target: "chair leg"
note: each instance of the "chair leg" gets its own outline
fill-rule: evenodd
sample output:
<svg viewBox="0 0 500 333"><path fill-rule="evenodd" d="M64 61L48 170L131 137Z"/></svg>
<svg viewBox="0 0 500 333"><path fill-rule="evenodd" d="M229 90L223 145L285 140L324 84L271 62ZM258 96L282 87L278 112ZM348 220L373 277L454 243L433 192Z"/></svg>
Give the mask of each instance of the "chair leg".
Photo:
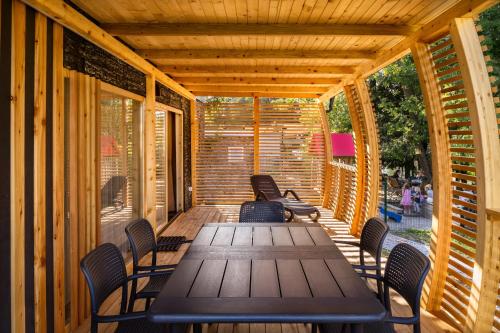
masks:
<svg viewBox="0 0 500 333"><path fill-rule="evenodd" d="M134 311L135 297L135 293L131 293L129 303L128 312L132 312Z"/></svg>
<svg viewBox="0 0 500 333"><path fill-rule="evenodd" d="M318 326L316 325L318 324L312 323L311 329L311 333L317 333Z"/></svg>
<svg viewBox="0 0 500 333"><path fill-rule="evenodd" d="M200 324L193 324L193 333L202 333L202 325Z"/></svg>
<svg viewBox="0 0 500 333"><path fill-rule="evenodd" d="M151 298L147 298L145 304L145 311L147 311L149 309L151 301Z"/></svg>

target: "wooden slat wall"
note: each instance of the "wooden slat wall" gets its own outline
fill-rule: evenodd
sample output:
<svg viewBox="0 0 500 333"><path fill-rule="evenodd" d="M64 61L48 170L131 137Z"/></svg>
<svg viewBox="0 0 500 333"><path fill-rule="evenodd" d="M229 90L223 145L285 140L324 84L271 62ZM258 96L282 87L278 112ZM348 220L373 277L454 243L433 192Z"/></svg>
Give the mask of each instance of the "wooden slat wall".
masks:
<svg viewBox="0 0 500 333"><path fill-rule="evenodd" d="M353 222L356 200L356 190L357 184L356 177L357 171L355 165L349 165L337 162L331 162L331 167L332 173L329 200L326 207L332 210L334 218L342 220L350 224L354 223Z"/></svg>
<svg viewBox="0 0 500 333"><path fill-rule="evenodd" d="M316 205L321 205L323 196L325 161L325 141L321 118L322 109L318 103L291 103L287 104L261 103L259 116L259 156L260 174L267 174L272 175L281 190L294 189L302 199Z"/></svg>
<svg viewBox="0 0 500 333"><path fill-rule="evenodd" d="M279 104L269 102L263 103L256 98L253 103L198 103L197 111L196 174L196 203L201 204L230 203L240 204L242 201L254 199L249 177L255 173L272 175L282 191L289 188L296 190L302 199L316 205L321 205L323 196L325 160L325 144L321 116L322 109L318 103L301 103Z"/></svg>
<svg viewBox="0 0 500 333"><path fill-rule="evenodd" d="M250 183L250 177L253 173L254 148L253 103L203 103L199 102L196 109L196 114L198 127L196 139L197 143L196 156L196 194L195 203L200 204L212 204L223 203L239 204L247 200L252 200L253 194Z"/></svg>

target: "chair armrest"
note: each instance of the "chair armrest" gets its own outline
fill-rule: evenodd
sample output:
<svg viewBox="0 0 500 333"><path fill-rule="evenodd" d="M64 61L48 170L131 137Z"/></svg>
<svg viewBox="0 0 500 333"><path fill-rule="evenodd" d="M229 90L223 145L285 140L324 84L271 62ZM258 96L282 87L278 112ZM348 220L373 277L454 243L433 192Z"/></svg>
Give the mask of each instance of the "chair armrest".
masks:
<svg viewBox="0 0 500 333"><path fill-rule="evenodd" d="M374 265L362 265L354 264L351 266L355 269L366 270L380 270L381 268L380 266Z"/></svg>
<svg viewBox="0 0 500 333"><path fill-rule="evenodd" d="M359 242L349 241L335 240L333 241L337 244L342 244L349 245L353 246L360 247L360 246Z"/></svg>
<svg viewBox="0 0 500 333"><path fill-rule="evenodd" d="M256 201L260 200L258 199L262 197L264 200L269 201L269 199L264 192L260 191L259 191L256 196Z"/></svg>
<svg viewBox="0 0 500 333"><path fill-rule="evenodd" d="M147 271L152 272L150 271L165 270L173 270L178 266L176 265L156 265L154 266L150 265L148 266L138 266L137 269L139 271Z"/></svg>
<svg viewBox="0 0 500 333"><path fill-rule="evenodd" d="M115 315L97 315L97 322L104 323L120 322L130 320L141 319L146 318L146 314L145 310L140 312L131 312L123 314Z"/></svg>
<svg viewBox="0 0 500 333"><path fill-rule="evenodd" d="M383 279L383 277L379 275L375 274L363 273L359 273L358 271L358 275L361 277L372 279L380 281L384 280Z"/></svg>
<svg viewBox="0 0 500 333"><path fill-rule="evenodd" d="M285 191L283 195L283 197L288 197L286 196L290 193L294 196L296 200L300 201L300 199L296 192L290 189L289 189L285 190Z"/></svg>
<svg viewBox="0 0 500 333"><path fill-rule="evenodd" d="M130 281L142 278L159 276L168 275L172 274L174 270L168 270L166 271L155 271L151 272L139 273L133 274L127 277L128 280Z"/></svg>
<svg viewBox="0 0 500 333"><path fill-rule="evenodd" d="M415 324L418 322L418 318L417 316L409 317L394 317L390 315L388 315L385 319L384 321L390 323L400 324L409 325Z"/></svg>

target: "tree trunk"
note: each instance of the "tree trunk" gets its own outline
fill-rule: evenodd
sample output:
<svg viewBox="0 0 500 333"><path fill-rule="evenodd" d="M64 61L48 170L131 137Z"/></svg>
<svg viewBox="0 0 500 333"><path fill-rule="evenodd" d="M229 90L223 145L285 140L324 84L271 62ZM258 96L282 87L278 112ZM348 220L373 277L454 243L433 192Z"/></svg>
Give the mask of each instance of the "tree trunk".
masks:
<svg viewBox="0 0 500 333"><path fill-rule="evenodd" d="M428 157L427 159L426 149L424 149L422 142L421 144L420 142L419 146L421 153L419 156L419 165L427 179L427 183L432 183L432 170L429 161Z"/></svg>

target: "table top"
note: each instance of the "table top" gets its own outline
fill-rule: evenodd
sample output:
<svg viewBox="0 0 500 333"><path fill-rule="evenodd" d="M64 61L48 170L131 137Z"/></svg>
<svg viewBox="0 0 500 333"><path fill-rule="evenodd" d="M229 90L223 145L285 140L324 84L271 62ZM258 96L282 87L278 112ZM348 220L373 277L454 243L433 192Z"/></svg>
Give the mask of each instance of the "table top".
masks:
<svg viewBox="0 0 500 333"><path fill-rule="evenodd" d="M298 323L311 322L320 323L333 322L362 323L382 320L386 313L385 309L347 261L319 224L282 223L278 224L214 224L204 225L172 275L148 311L148 317L151 321L161 323L201 323L220 322L271 323L275 322Z"/></svg>

